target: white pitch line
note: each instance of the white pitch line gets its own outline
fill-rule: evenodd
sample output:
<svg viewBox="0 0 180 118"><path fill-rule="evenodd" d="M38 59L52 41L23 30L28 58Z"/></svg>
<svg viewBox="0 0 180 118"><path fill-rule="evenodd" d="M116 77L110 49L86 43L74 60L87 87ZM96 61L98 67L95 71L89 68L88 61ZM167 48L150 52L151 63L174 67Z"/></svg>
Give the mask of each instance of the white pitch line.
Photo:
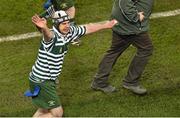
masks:
<svg viewBox="0 0 180 118"><path fill-rule="evenodd" d="M5 37L1 37L0 40L0 42L7 41L19 40L23 39L27 39L40 36L42 35L38 32L32 32L30 33L22 34L18 35L14 35Z"/></svg>
<svg viewBox="0 0 180 118"><path fill-rule="evenodd" d="M180 15L180 9L176 9L178 10L169 11L156 13L153 13L150 18L151 19L159 18L173 16Z"/></svg>
<svg viewBox="0 0 180 118"><path fill-rule="evenodd" d="M27 39L37 37L42 35L38 32L32 32L30 33L29 33L17 35L8 36L4 37L0 37L0 42L7 41L19 40L23 39ZM150 18L150 19L154 19L158 18L167 17L173 16L180 15L180 9L175 9L177 10L163 12L155 13L152 14Z"/></svg>

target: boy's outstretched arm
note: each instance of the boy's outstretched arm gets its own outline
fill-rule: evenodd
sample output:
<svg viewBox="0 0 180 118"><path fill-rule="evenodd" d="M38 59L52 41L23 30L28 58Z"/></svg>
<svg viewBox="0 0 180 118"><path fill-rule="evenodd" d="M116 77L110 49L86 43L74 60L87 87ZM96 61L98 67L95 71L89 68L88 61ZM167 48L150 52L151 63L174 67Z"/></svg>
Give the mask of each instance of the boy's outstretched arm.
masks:
<svg viewBox="0 0 180 118"><path fill-rule="evenodd" d="M44 40L47 42L48 42L52 39L53 35L53 34L50 30L47 25L47 22L45 18L40 18L37 14L32 17L32 21L36 26L37 27L40 29L44 36Z"/></svg>
<svg viewBox="0 0 180 118"><path fill-rule="evenodd" d="M86 34L88 34L96 32L100 30L106 29L110 29L111 28L116 24L118 23L118 21L113 19L114 20L101 22L95 23L86 24L84 25L86 28Z"/></svg>

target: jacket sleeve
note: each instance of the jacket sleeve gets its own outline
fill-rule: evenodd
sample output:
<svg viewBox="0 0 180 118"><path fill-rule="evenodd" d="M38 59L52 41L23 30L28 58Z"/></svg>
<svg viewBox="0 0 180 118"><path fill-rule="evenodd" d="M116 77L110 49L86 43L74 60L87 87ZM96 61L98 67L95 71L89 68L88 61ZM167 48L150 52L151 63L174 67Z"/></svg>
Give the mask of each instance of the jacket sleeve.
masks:
<svg viewBox="0 0 180 118"><path fill-rule="evenodd" d="M138 10L137 9L135 5L135 4L136 3L131 0L119 0L119 7L122 13L127 20L131 22L138 22L139 20Z"/></svg>

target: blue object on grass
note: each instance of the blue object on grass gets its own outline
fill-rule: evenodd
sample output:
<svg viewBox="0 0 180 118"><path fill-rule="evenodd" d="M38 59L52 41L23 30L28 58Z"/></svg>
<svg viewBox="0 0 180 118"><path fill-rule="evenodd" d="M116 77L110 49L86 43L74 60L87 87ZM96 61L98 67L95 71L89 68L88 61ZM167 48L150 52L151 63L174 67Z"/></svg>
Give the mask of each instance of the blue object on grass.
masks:
<svg viewBox="0 0 180 118"><path fill-rule="evenodd" d="M38 95L40 91L40 87L39 86L35 86L33 94L30 90L27 90L24 94L25 96L30 97L34 97Z"/></svg>
<svg viewBox="0 0 180 118"><path fill-rule="evenodd" d="M44 3L44 9L48 9L52 4L51 0L46 0L48 1Z"/></svg>

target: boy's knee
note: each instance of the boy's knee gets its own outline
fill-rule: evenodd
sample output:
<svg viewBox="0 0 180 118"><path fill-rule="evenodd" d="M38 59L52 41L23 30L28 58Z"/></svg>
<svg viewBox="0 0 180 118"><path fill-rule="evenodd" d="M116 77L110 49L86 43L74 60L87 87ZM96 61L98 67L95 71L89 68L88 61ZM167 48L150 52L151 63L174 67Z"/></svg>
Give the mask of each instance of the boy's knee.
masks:
<svg viewBox="0 0 180 118"><path fill-rule="evenodd" d="M51 110L51 114L55 117L62 117L63 115L63 111L62 107L57 107L59 108L55 108Z"/></svg>

